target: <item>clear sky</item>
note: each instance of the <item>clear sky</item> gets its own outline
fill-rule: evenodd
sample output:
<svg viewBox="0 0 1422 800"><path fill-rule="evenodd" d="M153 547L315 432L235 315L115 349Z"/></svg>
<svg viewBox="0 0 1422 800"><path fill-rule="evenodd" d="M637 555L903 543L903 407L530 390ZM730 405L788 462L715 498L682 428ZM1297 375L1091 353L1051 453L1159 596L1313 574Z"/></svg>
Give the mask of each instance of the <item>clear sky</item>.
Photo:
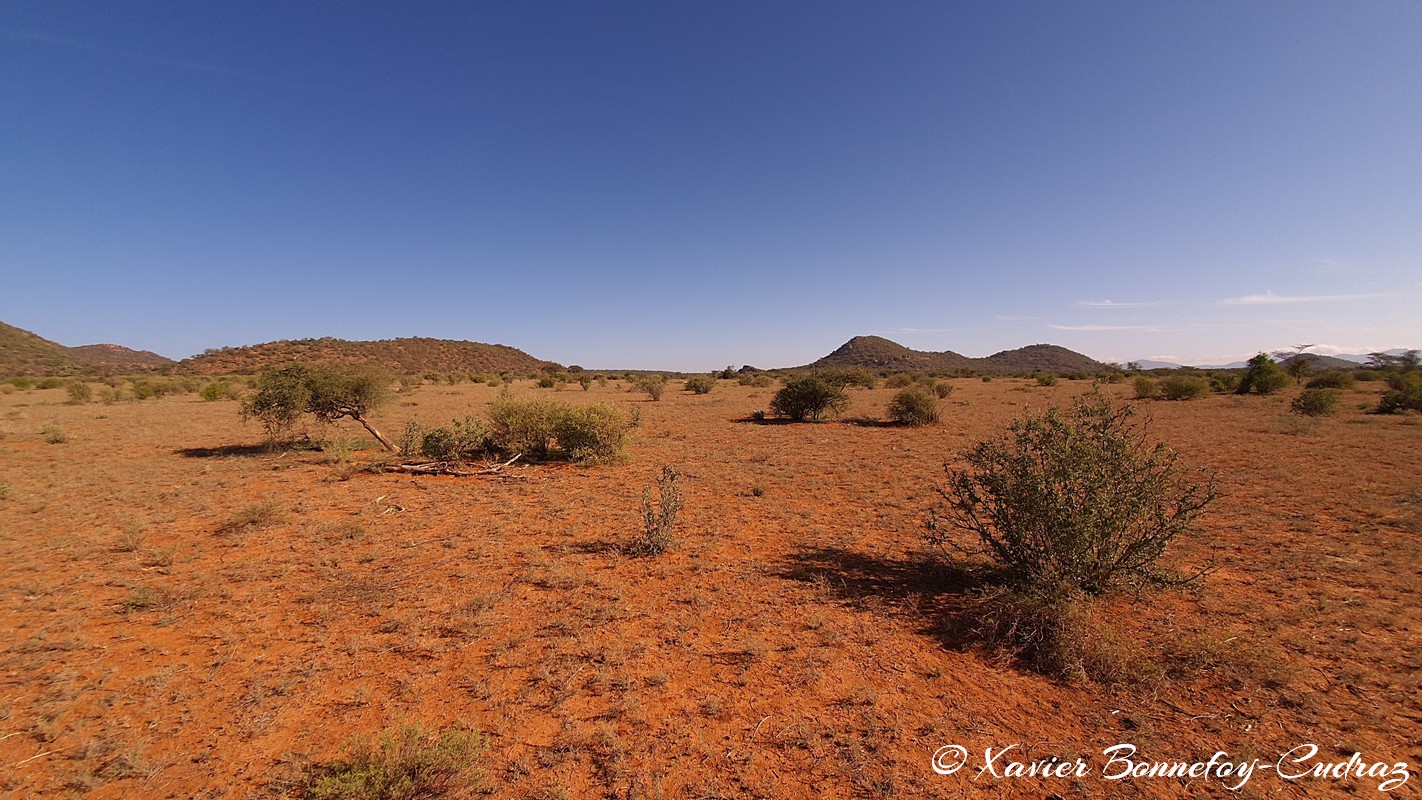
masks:
<svg viewBox="0 0 1422 800"><path fill-rule="evenodd" d="M9 0L0 5L0 319L68 345L110 341L181 358L213 347L322 336L374 339L419 335L511 344L539 357L586 366L702 370L747 363L768 367L808 363L857 334L880 334L914 348L978 355L1045 341L1107 360L1162 358L1208 364L1307 341L1353 353L1422 343L1422 2L731 2L64 2Z"/></svg>

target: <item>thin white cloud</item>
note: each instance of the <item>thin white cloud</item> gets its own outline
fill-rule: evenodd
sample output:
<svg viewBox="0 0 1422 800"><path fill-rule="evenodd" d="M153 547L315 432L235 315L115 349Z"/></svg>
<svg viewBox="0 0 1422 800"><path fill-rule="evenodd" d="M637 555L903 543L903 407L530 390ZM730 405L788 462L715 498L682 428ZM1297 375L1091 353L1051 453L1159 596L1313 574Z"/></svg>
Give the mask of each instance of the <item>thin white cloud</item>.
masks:
<svg viewBox="0 0 1422 800"><path fill-rule="evenodd" d="M1266 293L1229 298L1219 301L1221 305L1239 306L1276 305L1338 302L1391 297L1396 295L1384 293L1361 294L1321 295L1276 295L1271 292Z"/></svg>
<svg viewBox="0 0 1422 800"><path fill-rule="evenodd" d="M1051 329L1065 331L1091 332L1128 331L1147 332L1165 332L1170 328L1154 325L1108 325L1092 324L1072 325L1050 324L1046 326Z"/></svg>
<svg viewBox="0 0 1422 800"><path fill-rule="evenodd" d="M1079 301L1075 304L1077 307L1090 308L1134 308L1155 307L1162 304L1158 302L1118 302L1107 299L1099 301Z"/></svg>

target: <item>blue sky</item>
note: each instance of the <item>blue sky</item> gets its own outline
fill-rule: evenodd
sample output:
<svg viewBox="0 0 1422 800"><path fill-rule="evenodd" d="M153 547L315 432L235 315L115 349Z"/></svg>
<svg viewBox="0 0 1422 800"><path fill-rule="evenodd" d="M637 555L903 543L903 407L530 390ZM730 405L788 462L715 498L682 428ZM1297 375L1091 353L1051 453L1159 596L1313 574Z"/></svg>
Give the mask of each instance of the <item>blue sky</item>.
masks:
<svg viewBox="0 0 1422 800"><path fill-rule="evenodd" d="M540 357L587 366L700 370L745 363L768 367L808 363L856 334L879 334L915 348L981 355L1042 341L1107 360L1162 358L1208 364L1307 341L1349 353L1422 344L1422 3L1013 2L279 3L59 3L18 1L0 7L0 319L69 345L109 341L180 357L217 347L287 338L432 336L511 344Z"/></svg>

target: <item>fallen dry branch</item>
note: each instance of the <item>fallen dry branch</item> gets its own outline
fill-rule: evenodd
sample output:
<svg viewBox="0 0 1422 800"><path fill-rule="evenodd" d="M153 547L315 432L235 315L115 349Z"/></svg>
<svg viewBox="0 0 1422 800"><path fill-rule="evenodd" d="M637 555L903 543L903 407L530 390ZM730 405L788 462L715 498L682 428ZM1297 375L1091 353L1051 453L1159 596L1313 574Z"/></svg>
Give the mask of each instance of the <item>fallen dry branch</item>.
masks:
<svg viewBox="0 0 1422 800"><path fill-rule="evenodd" d="M497 475L520 458L523 454L517 454L505 462L477 470L464 469L462 462L450 461L440 461L420 463L387 465L381 468L385 471L412 474L464 476Z"/></svg>

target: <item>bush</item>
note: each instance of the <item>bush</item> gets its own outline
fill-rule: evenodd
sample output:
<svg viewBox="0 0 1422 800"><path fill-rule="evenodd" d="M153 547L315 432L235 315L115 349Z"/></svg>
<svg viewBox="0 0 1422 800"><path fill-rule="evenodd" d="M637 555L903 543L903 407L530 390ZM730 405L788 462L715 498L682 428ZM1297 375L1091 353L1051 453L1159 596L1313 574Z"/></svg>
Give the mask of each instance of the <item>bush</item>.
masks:
<svg viewBox="0 0 1422 800"><path fill-rule="evenodd" d="M243 419L259 418L270 437L274 438L288 430L302 414L310 414L327 423L342 418L349 418L361 425L388 450L397 450L365 417L388 399L392 378L379 368L361 365L323 364L314 365L292 364L264 371L258 379L256 394L242 404L241 413Z"/></svg>
<svg viewBox="0 0 1422 800"><path fill-rule="evenodd" d="M476 731L446 731L437 735L419 724L407 724L383 733L374 745L360 740L352 742L344 759L314 769L297 796L303 800L413 800L417 798L437 798L471 786L477 777L476 763L484 747L483 738Z"/></svg>
<svg viewBox="0 0 1422 800"><path fill-rule="evenodd" d="M770 376L760 373L743 373L738 378L739 385L757 388L763 388L771 386L774 381Z"/></svg>
<svg viewBox="0 0 1422 800"><path fill-rule="evenodd" d="M939 419L938 403L934 397L922 389L910 387L898 392L888 406L887 414L890 419L901 424L912 426L919 426L937 423Z"/></svg>
<svg viewBox="0 0 1422 800"><path fill-rule="evenodd" d="M1211 375L1209 379L1211 390L1217 393L1223 393L1227 394L1236 392L1242 377L1234 373L1216 373Z"/></svg>
<svg viewBox="0 0 1422 800"><path fill-rule="evenodd" d="M68 384L66 388L69 398L70 404L81 404L89 402L93 396L93 391L88 383L81 381L75 381Z"/></svg>
<svg viewBox="0 0 1422 800"><path fill-rule="evenodd" d="M816 421L829 414L841 413L848 407L848 399L843 389L832 384L817 376L809 376L790 381L775 394L770 404L772 413L798 421L803 421L807 418Z"/></svg>
<svg viewBox="0 0 1422 800"><path fill-rule="evenodd" d="M461 462L482 454L488 450L490 437L489 429L481 420L467 416L464 420L456 420L448 427L437 428L421 433L419 440L419 451L425 457L433 461Z"/></svg>
<svg viewBox="0 0 1422 800"><path fill-rule="evenodd" d="M658 497L657 504L653 505L650 487L643 491L641 508L643 519L643 531L624 548L629 554L637 556L649 556L661 554L672 547L674 543L672 531L676 518L683 506L683 502L678 483L681 474L671 466L663 466L657 482Z"/></svg>
<svg viewBox="0 0 1422 800"><path fill-rule="evenodd" d="M632 426L626 414L617 408L604 404L587 406L570 406L563 409L555 421L554 432L558 447L569 459L576 461L611 461L620 457Z"/></svg>
<svg viewBox="0 0 1422 800"><path fill-rule="evenodd" d="M1249 360L1247 368L1234 392L1241 395L1253 393L1266 395L1275 393L1288 386L1291 381L1290 375L1267 354L1261 353Z"/></svg>
<svg viewBox="0 0 1422 800"><path fill-rule="evenodd" d="M552 400L519 400L505 393L493 402L489 409L490 422L488 439L493 447L509 455L520 454L535 460L547 459L556 450L564 457L576 461L609 461L620 457L633 423L623 411L605 404L586 406L572 406Z"/></svg>
<svg viewBox="0 0 1422 800"><path fill-rule="evenodd" d="M555 435L557 422L563 408L562 404L550 399L516 399L507 390L491 403L488 412L490 423L489 439L492 445L507 454L522 454L525 458L538 459L547 458Z"/></svg>
<svg viewBox="0 0 1422 800"><path fill-rule="evenodd" d="M954 388L951 384L938 382L930 383L931 389L936 397L940 399L945 399L953 393Z"/></svg>
<svg viewBox="0 0 1422 800"><path fill-rule="evenodd" d="M1159 384L1153 379L1142 375L1135 378L1133 384L1136 399L1151 399L1158 395L1159 389Z"/></svg>
<svg viewBox="0 0 1422 800"><path fill-rule="evenodd" d="M200 396L204 401L213 402L226 399L235 400L240 399L240 392L236 387L225 381L218 381L209 384L201 390Z"/></svg>
<svg viewBox="0 0 1422 800"><path fill-rule="evenodd" d="M1162 397L1167 400L1190 400L1203 396L1209 389L1209 384L1202 378L1189 375L1173 375L1163 379L1160 384L1160 389Z"/></svg>
<svg viewBox="0 0 1422 800"><path fill-rule="evenodd" d="M69 439L68 435L57 424L50 424L43 427L41 431L45 442L52 445L66 443Z"/></svg>
<svg viewBox="0 0 1422 800"><path fill-rule="evenodd" d="M684 390L692 392L699 395L708 394L715 386L716 380L710 376L702 375L696 375L686 380L684 386Z"/></svg>
<svg viewBox="0 0 1422 800"><path fill-rule="evenodd" d="M633 389L645 392L651 401L660 401L668 379L663 375L639 375L629 378Z"/></svg>
<svg viewBox="0 0 1422 800"><path fill-rule="evenodd" d="M1342 370L1332 370L1322 373L1307 382L1305 389L1337 389L1344 390L1353 388L1356 383L1357 379L1352 371Z"/></svg>
<svg viewBox="0 0 1422 800"><path fill-rule="evenodd" d="M1381 399L1377 411L1381 413L1394 413L1406 410L1422 411L1422 373L1409 372L1391 374L1386 378L1390 389Z"/></svg>
<svg viewBox="0 0 1422 800"><path fill-rule="evenodd" d="M1176 455L1162 445L1147 445L1144 427L1133 424L1131 406L1117 407L1099 393L1076 399L1068 412L1053 407L1043 416L1016 420L1005 438L981 442L965 454L966 468L947 467L947 483L940 488L948 524L976 535L982 551L996 563L1009 586L1052 585L1094 596L1122 584L1166 580L1156 565L1169 546L1217 496L1212 477L1198 482L1183 474ZM936 518L930 521L929 540L941 547L950 542Z"/></svg>
<svg viewBox="0 0 1422 800"><path fill-rule="evenodd" d="M1338 390L1323 388L1306 388L1291 402L1291 412L1311 417L1331 415L1335 413L1339 394Z"/></svg>
<svg viewBox="0 0 1422 800"><path fill-rule="evenodd" d="M1057 376L1054 374L1044 374L1036 377L1037 384L1040 386L1053 386L1057 384L1058 380Z"/></svg>

